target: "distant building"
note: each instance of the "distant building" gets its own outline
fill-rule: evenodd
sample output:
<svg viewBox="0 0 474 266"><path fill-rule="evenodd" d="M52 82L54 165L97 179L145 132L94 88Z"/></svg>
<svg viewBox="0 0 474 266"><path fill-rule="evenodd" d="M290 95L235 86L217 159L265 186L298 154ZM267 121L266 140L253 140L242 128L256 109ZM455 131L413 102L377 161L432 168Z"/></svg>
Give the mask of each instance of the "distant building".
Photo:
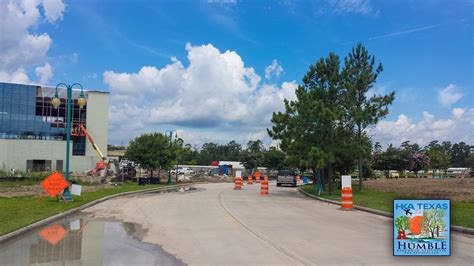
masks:
<svg viewBox="0 0 474 266"><path fill-rule="evenodd" d="M31 171L53 170L65 171L66 135L66 88L58 89L61 105L57 110L52 106L51 100L55 92L55 88L32 85L8 83L0 82L0 169L4 170ZM73 129L77 129L80 124L84 125L103 153L107 152L108 134L108 92L96 91L84 91L87 102L86 106L80 109L77 102L80 91L73 89L73 99L71 116ZM70 170L74 172L81 172L95 167L98 157L85 136L71 136Z"/></svg>

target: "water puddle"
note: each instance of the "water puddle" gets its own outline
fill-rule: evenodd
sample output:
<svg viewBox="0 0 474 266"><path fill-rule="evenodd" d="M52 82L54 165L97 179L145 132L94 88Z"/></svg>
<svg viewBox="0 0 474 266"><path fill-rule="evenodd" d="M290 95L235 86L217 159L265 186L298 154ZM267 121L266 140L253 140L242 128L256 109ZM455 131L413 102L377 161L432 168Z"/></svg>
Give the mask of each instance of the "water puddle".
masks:
<svg viewBox="0 0 474 266"><path fill-rule="evenodd" d="M116 220L91 218L85 215L78 215L59 220L35 231L24 235L13 241L0 245L0 259L1 265L125 265L184 265L184 263L162 249L160 246L142 242L138 239L147 232L137 224L123 222Z"/></svg>
<svg viewBox="0 0 474 266"><path fill-rule="evenodd" d="M175 193L173 192L183 193L196 192L202 190L203 190L203 188L189 187L178 187L180 188L175 188L164 190L157 191L153 191L146 194L153 193L161 194L170 193Z"/></svg>

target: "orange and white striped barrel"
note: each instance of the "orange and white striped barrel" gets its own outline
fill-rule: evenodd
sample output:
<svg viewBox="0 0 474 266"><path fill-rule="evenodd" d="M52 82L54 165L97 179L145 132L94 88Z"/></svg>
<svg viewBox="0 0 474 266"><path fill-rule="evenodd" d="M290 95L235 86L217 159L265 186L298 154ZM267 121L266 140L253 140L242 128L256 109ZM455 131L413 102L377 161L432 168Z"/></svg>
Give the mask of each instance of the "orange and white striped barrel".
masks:
<svg viewBox="0 0 474 266"><path fill-rule="evenodd" d="M234 189L238 190L242 189L242 184L243 182L242 177L236 177L235 180L235 187Z"/></svg>
<svg viewBox="0 0 474 266"><path fill-rule="evenodd" d="M253 184L253 180L252 175L249 175L248 177L247 184L250 184L248 185Z"/></svg>
<svg viewBox="0 0 474 266"><path fill-rule="evenodd" d="M260 175L255 175L255 181L256 183L260 183Z"/></svg>
<svg viewBox="0 0 474 266"><path fill-rule="evenodd" d="M341 193L341 208L345 210L352 210L353 208L353 202L352 189L350 188L342 188Z"/></svg>
<svg viewBox="0 0 474 266"><path fill-rule="evenodd" d="M264 177L265 182L266 180L267 182L268 184L268 176L266 174Z"/></svg>
<svg viewBox="0 0 474 266"><path fill-rule="evenodd" d="M263 196L268 196L269 192L268 191L268 180L264 179L261 183L261 190L260 195Z"/></svg>
<svg viewBox="0 0 474 266"><path fill-rule="evenodd" d="M298 183L300 180L300 176L298 174L296 177L296 182Z"/></svg>

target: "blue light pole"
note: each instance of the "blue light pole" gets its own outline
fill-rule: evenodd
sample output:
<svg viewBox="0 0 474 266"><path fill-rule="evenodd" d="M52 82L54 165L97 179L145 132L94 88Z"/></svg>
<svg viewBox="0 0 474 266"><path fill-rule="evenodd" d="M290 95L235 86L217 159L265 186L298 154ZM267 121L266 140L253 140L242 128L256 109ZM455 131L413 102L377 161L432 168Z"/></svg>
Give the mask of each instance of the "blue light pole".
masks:
<svg viewBox="0 0 474 266"><path fill-rule="evenodd" d="M51 103L56 110L59 107L61 103L58 93L58 87L62 85L66 87L67 91L67 110L66 108L67 115L66 124L67 122L66 137L67 142L66 145L66 168L65 178L69 183L69 166L70 144L71 122L71 108L72 88L76 85L80 87L81 91L80 95L78 99L78 104L81 109L85 106L86 100L84 96L83 89L82 85L78 83L75 83L71 85L68 85L64 83L57 84L55 94L51 101ZM70 191L68 186L63 193L63 197L65 201L73 201Z"/></svg>

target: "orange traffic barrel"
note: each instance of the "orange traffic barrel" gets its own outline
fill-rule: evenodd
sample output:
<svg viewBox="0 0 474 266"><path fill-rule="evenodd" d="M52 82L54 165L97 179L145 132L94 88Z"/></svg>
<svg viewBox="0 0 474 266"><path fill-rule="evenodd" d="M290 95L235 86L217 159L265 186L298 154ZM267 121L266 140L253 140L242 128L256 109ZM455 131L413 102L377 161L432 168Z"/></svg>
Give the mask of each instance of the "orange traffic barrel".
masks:
<svg viewBox="0 0 474 266"><path fill-rule="evenodd" d="M260 183L260 175L255 175L255 179L256 183Z"/></svg>
<svg viewBox="0 0 474 266"><path fill-rule="evenodd" d="M296 177L296 181L299 182L300 180L300 176L298 174Z"/></svg>
<svg viewBox="0 0 474 266"><path fill-rule="evenodd" d="M268 196L269 192L268 191L268 181L269 180L265 179L261 182L261 190L260 195L263 196Z"/></svg>
<svg viewBox="0 0 474 266"><path fill-rule="evenodd" d="M352 189L350 188L342 188L341 193L341 208L345 210L352 210L353 208L353 202Z"/></svg>
<svg viewBox="0 0 474 266"><path fill-rule="evenodd" d="M248 177L247 184L253 184L253 180L252 175L249 175Z"/></svg>
<svg viewBox="0 0 474 266"><path fill-rule="evenodd" d="M266 174L264 177L264 180L266 180L268 184L268 177Z"/></svg>
<svg viewBox="0 0 474 266"><path fill-rule="evenodd" d="M242 189L242 184L243 182L242 177L236 177L235 180L235 185L234 189L238 190Z"/></svg>

